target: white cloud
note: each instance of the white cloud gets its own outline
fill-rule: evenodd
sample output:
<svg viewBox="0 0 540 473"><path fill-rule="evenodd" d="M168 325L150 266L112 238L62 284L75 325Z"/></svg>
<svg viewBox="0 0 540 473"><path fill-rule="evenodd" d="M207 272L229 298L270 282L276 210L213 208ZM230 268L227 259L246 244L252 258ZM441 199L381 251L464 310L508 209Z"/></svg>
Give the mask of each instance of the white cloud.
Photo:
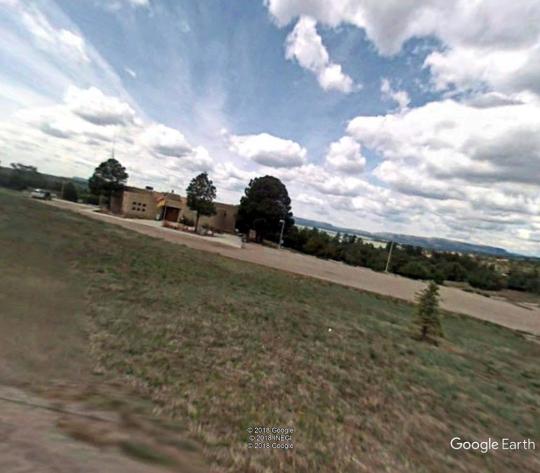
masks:
<svg viewBox="0 0 540 473"><path fill-rule="evenodd" d="M22 22L30 33L34 36L39 47L44 49L63 52L69 56L81 62L91 62L87 54L84 39L78 34L72 31L66 29L53 27L47 18L37 9L30 8L30 9L22 9L20 12ZM19 6L13 2L12 7Z"/></svg>
<svg viewBox="0 0 540 473"><path fill-rule="evenodd" d="M320 181L306 182L319 192L324 195L339 196L356 197L362 194L368 186L367 182L353 177L342 177L330 174L329 173L324 181Z"/></svg>
<svg viewBox="0 0 540 473"><path fill-rule="evenodd" d="M61 29L58 34L58 38L60 43L64 45L71 50L75 51L81 59L86 62L89 62L90 60L86 54L85 43L83 38L77 34L65 29Z"/></svg>
<svg viewBox="0 0 540 473"><path fill-rule="evenodd" d="M69 85L75 85L86 88L90 84L133 104L121 81L115 71L83 36L67 15L51 0L42 0L38 2L11 1L2 5L3 26L0 30L0 55L9 67L0 69L0 119L5 119L20 109L54 104L60 101ZM21 80L25 77L35 80Z"/></svg>
<svg viewBox="0 0 540 473"><path fill-rule="evenodd" d="M103 92L95 87L91 87L88 89L81 89L74 86L70 86L65 95L65 102L70 109L77 115L88 121L97 125L123 125L134 122L135 118L135 113L131 106L115 97L106 96Z"/></svg>
<svg viewBox="0 0 540 473"><path fill-rule="evenodd" d="M72 127L67 126L67 127L60 123L50 122L47 121L40 124L40 129L46 134L59 138L64 138L66 139L72 137L74 134L70 128Z"/></svg>
<svg viewBox="0 0 540 473"><path fill-rule="evenodd" d="M361 147L355 140L348 136L344 136L338 141L331 143L326 158L326 163L335 170L346 173L359 173L363 171L366 163L366 158L361 153Z"/></svg>
<svg viewBox="0 0 540 473"><path fill-rule="evenodd" d="M314 72L317 76L319 83L324 90L337 90L344 93L350 93L353 89L353 81L348 75L344 74L340 65L331 62L327 51L322 42L322 40L316 29L316 23L312 18L304 16L300 18L292 32L288 36L286 42L286 58L291 60L294 59L304 68Z"/></svg>
<svg viewBox="0 0 540 473"><path fill-rule="evenodd" d="M150 0L95 0L98 5L103 7L111 11L115 12L119 10L124 7L128 7L137 8L141 7L146 8L150 7Z"/></svg>
<svg viewBox="0 0 540 473"><path fill-rule="evenodd" d="M383 159L372 174L387 185L389 194L385 199L383 209L378 213L390 221L398 221L390 211L392 198L396 200L402 216L409 225L417 218L428 235L437 234L509 247L515 250L537 252L540 248L533 240L517 243L515 235L519 228L523 236L540 220L539 176L540 174L540 105L537 101L503 100L498 96L487 98L487 104L468 104L450 100L426 104L422 107L375 117L357 117L349 123L348 132L365 147L376 151ZM414 233L421 233L421 227L415 227Z"/></svg>
<svg viewBox="0 0 540 473"><path fill-rule="evenodd" d="M471 182L508 182L537 183L537 177L540 173L540 126L540 106L535 102L486 108L476 108L450 99L400 113L374 117L357 117L348 124L348 132L365 146L379 152L385 159L396 160L404 166L415 166L417 173L424 172L439 178L457 178Z"/></svg>
<svg viewBox="0 0 540 473"><path fill-rule="evenodd" d="M196 171L208 171L212 169L214 165L214 162L209 153L207 149L202 146L196 146L184 161L187 168Z"/></svg>
<svg viewBox="0 0 540 473"><path fill-rule="evenodd" d="M368 38L382 55L392 55L398 53L405 42L414 37L437 37L445 47L440 51L434 51L426 59L425 65L432 71L435 86L440 90L456 87L461 90L479 90L485 84L499 91L515 92L527 89L540 95L540 2L536 0L520 0L514 3L503 0L456 1L436 0L388 0L381 4L380 0L286 0L265 0L266 5L279 26L283 26L298 18L309 16L316 22L333 27L343 24L349 24L364 29Z"/></svg>
<svg viewBox="0 0 540 473"><path fill-rule="evenodd" d="M322 70L329 63L329 56L326 49L322 43L322 40L316 30L316 22L312 19L308 17L301 17L292 31L288 36L286 42L286 59L296 59L301 66L314 72Z"/></svg>
<svg viewBox="0 0 540 473"><path fill-rule="evenodd" d="M180 131L157 123L146 123L135 114L129 105L114 97L107 97L98 88L82 89L72 88L65 93L66 99L64 104L38 108L30 108L17 112L10 121L0 123L0 140L3 144L8 160L25 162L26 155L46 173L61 168L62 174L89 175L94 167L109 155L115 141L116 157L128 168L131 184L140 185L151 183L169 187L184 188L193 172L212 170L214 163L207 149L202 146L191 146Z"/></svg>
<svg viewBox="0 0 540 473"><path fill-rule="evenodd" d="M525 102L517 96L507 95L501 93L495 92L488 92L475 95L469 99L465 102L469 105L480 108L489 108L494 107L516 105L522 104Z"/></svg>
<svg viewBox="0 0 540 473"><path fill-rule="evenodd" d="M373 41L382 54L396 54L405 40L416 35L427 35L435 32L432 24L445 18L437 14L439 9L442 14L453 9L444 5L448 3L441 0L386 0L382 6L378 0L334 0L330 2L323 0L265 0L265 3L280 27L291 22L294 18L304 15L310 16L318 22L334 27L344 24L350 24L365 29L369 39Z"/></svg>
<svg viewBox="0 0 540 473"><path fill-rule="evenodd" d="M11 64L9 69L0 70L0 140L4 147L4 162L18 161L36 164L43 172L67 175L88 176L96 165L111 154L112 142L116 141L116 155L128 168L132 185L150 184L178 189L184 187L193 172L212 169L214 163L207 148L198 145L206 143L204 133L210 128L198 121L200 136L190 130L196 144L182 151L181 155L173 156L161 154L147 145L143 138L145 131L157 124L147 118L127 92L116 72L78 31L76 26L53 1L43 0L39 2L3 2L6 27L0 29L0 55ZM21 80L12 70L23 70L30 77L37 77L39 82L32 84ZM81 60L81 47L90 61ZM216 105L215 96L208 98ZM171 148L160 148L171 153ZM198 102L205 109L206 104Z"/></svg>
<svg viewBox="0 0 540 473"><path fill-rule="evenodd" d="M325 206L325 202L322 198L314 196L314 195L306 193L301 193L295 196L294 197L294 202L298 202L312 206L313 205L321 207Z"/></svg>
<svg viewBox="0 0 540 473"><path fill-rule="evenodd" d="M231 135L229 139L230 145L230 150L239 156L248 159L265 166L280 168L290 168L300 166L306 162L307 150L294 141L281 138L265 133L254 135Z"/></svg>
<svg viewBox="0 0 540 473"><path fill-rule="evenodd" d="M538 252L540 248L533 236L540 217L539 177L540 171L540 102L528 93L506 95L498 92L476 94L463 103L452 100L428 104L418 109L379 117L362 117L351 122L348 130L366 146L376 149L385 160L375 171L374 175L389 185L390 189L413 201L417 207L406 212L411 222L420 216L419 209L425 208L425 216L437 216L428 234L440 233L457 238L470 239L512 248L517 251ZM531 237L519 239L518 234Z"/></svg>
<svg viewBox="0 0 540 473"><path fill-rule="evenodd" d="M213 170L213 176L215 180L219 184L221 188L225 188L236 193L240 193L244 191L251 179L256 177L258 173L246 171L238 167L233 162L228 161L224 162L220 162L216 164Z"/></svg>
<svg viewBox="0 0 540 473"><path fill-rule="evenodd" d="M124 69L126 73L130 75L133 79L137 78L137 75L135 71L128 67L125 67Z"/></svg>
<svg viewBox="0 0 540 473"><path fill-rule="evenodd" d="M20 120L22 128L31 127L39 130L47 135L59 138L70 139L75 141L90 138L95 141L112 141L116 127L106 126L100 126L82 118L74 113L65 105L61 105L31 108L18 111L14 116L15 120Z"/></svg>
<svg viewBox="0 0 540 473"><path fill-rule="evenodd" d="M473 91L483 88L486 83L496 89L507 92L514 92L524 88L519 85L523 75L518 73L531 58L533 51L528 48L523 48L512 50L495 50L473 47L455 47L442 52L436 51L431 53L425 60L425 64L431 71L435 88L441 92L454 86L459 90L469 90Z"/></svg>
<svg viewBox="0 0 540 473"><path fill-rule="evenodd" d="M267 7L280 26L290 23L294 18L304 15L310 16L317 21L333 27L346 23L366 29L368 36L383 54L393 54L398 52L404 42L413 37L436 35L448 44L456 44L495 45L501 47L514 47L532 43L537 40L538 26L540 15L538 4L535 0L521 0L512 4L501 0L481 0L474 2L449 2L442 0L388 0L382 5L376 0L334 0L330 2L323 0L264 0ZM527 23L522 22L524 18L528 19Z"/></svg>
<svg viewBox="0 0 540 473"><path fill-rule="evenodd" d="M332 170L325 167L310 163L299 167L288 169L284 168L274 170L274 174L281 179L291 184L295 187L301 189L309 188L321 194L326 195L354 197L362 194L363 192L373 187L368 182L363 179L351 176L346 176L333 173Z"/></svg>
<svg viewBox="0 0 540 473"><path fill-rule="evenodd" d="M140 140L151 150L159 154L167 156L180 157L185 156L192 152L192 147L185 138L183 134L177 130L161 124L152 124L143 133Z"/></svg>
<svg viewBox="0 0 540 473"><path fill-rule="evenodd" d="M142 132L135 139L147 150L154 156L159 159L176 172L181 172L182 170L201 171L207 171L213 168L214 163L207 149L202 146L193 147L179 130L160 124L153 123L144 127Z"/></svg>
<svg viewBox="0 0 540 473"><path fill-rule="evenodd" d="M156 156L168 172L172 172L183 178L185 181L189 174L187 171L191 172L210 171L213 167L214 163L208 151L202 146L198 146L185 151L183 155L158 154Z"/></svg>
<svg viewBox="0 0 540 473"><path fill-rule="evenodd" d="M407 109L410 102L410 98L407 92L403 90L394 90L391 85L389 80L386 78L381 79L381 88L380 88L383 98L384 99L393 101L397 104L399 109L402 110Z"/></svg>
<svg viewBox="0 0 540 473"><path fill-rule="evenodd" d="M331 63L319 72L318 79L321 86L324 90L336 90L345 93L350 93L353 89L353 81L349 76L343 73L341 65Z"/></svg>

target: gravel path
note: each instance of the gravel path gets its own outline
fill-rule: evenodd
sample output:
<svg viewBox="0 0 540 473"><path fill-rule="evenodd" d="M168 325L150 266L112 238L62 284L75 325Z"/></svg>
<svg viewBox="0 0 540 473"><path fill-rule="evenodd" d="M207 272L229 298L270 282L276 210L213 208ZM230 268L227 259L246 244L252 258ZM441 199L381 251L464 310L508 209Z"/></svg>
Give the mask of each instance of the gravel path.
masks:
<svg viewBox="0 0 540 473"><path fill-rule="evenodd" d="M376 272L366 268L349 266L339 262L325 260L285 250L279 250L248 243L244 249L237 248L185 234L179 231L153 226L138 222L95 212L95 207L63 201L52 201L49 205L74 211L95 219L108 222L151 236L205 251L216 253L228 257L328 281L413 302L417 292L425 287L424 283L395 275ZM535 335L540 337L540 307L528 308L518 306L505 301L497 300L455 288L441 287L442 307L449 311L463 314Z"/></svg>

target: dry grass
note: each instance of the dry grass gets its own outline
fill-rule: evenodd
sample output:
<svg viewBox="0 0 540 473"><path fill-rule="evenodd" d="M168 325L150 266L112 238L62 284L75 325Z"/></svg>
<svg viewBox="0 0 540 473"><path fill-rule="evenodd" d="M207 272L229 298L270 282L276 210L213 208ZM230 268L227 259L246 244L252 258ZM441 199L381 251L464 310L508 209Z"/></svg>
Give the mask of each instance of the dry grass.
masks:
<svg viewBox="0 0 540 473"><path fill-rule="evenodd" d="M406 333L414 308L407 304L328 283L303 278L166 243L6 194L0 194L0 209L9 212L9 220L0 219L1 261L18 265L13 251L44 253L61 260L66 271L87 289L82 303L91 326L92 355L102 371L132 384L142 396L152 400L155 412L182 420L205 446L208 457L231 472L326 472L417 472L538 471L534 453L509 454L501 451L486 455L450 452L449 439L456 435L472 438L503 437L539 439L540 373L538 366L540 346L509 330L465 317L446 315L442 322L448 341L438 348L410 340ZM258 452L246 449L247 426L294 426L295 450Z"/></svg>

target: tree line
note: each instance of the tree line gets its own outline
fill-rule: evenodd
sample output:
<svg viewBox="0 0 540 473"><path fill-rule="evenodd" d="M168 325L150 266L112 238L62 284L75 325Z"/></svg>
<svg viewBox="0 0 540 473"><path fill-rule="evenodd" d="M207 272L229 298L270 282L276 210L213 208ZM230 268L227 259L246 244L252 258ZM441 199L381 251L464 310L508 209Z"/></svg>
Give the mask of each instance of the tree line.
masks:
<svg viewBox="0 0 540 473"><path fill-rule="evenodd" d="M0 186L15 190L36 189L34 188L44 189L56 193L64 199L76 202L79 200L84 200L91 196L86 184L84 181L74 180L47 174L40 173L35 166L27 165L20 163L11 163L9 168L0 166Z"/></svg>
<svg viewBox="0 0 540 473"><path fill-rule="evenodd" d="M540 293L540 263L529 263L520 261L510 262L510 269L504 273L498 268L496 262L490 262L488 257L428 250L410 245L394 245L388 270L393 273L414 279L431 280L441 284L445 281L466 282L476 288L487 290L498 290L506 288L529 292ZM294 225L285 236L285 246L300 252L326 259L341 261L350 265L367 267L377 271L385 271L390 247L390 242L383 247L377 247L371 243L355 235L331 235L315 228L300 228Z"/></svg>

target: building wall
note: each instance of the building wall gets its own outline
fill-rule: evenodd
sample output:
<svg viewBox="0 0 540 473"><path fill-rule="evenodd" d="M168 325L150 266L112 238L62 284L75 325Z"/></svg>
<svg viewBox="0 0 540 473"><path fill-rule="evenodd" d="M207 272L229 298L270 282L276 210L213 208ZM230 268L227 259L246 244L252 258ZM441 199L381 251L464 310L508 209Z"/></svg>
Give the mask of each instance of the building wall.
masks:
<svg viewBox="0 0 540 473"><path fill-rule="evenodd" d="M111 196L110 204L110 208L111 212L117 214L122 214L122 210L123 192L117 192Z"/></svg>
<svg viewBox="0 0 540 473"><path fill-rule="evenodd" d="M237 210L237 206L219 203L215 203L217 214L210 216L201 216L199 220L199 226L205 225L205 224L218 231L229 233L235 233ZM186 206L183 210L182 215L194 221L196 218L196 213Z"/></svg>
<svg viewBox="0 0 540 473"><path fill-rule="evenodd" d="M122 208L121 212L125 217L132 218L155 219L158 212L156 201L153 192L137 191L129 191L125 190L123 194L122 203Z"/></svg>
<svg viewBox="0 0 540 473"><path fill-rule="evenodd" d="M165 206L172 207L180 209L180 218L185 217L195 221L195 213L187 205L186 199L177 195L173 197L169 194L168 196L151 191L132 189L126 189L121 196L119 196L111 207L114 213L119 213L129 218L155 219L162 209L157 207L158 196L165 196ZM234 233L235 231L238 206L220 203L215 203L217 213L212 216L201 216L199 223L201 226L206 224L217 231L229 233Z"/></svg>

